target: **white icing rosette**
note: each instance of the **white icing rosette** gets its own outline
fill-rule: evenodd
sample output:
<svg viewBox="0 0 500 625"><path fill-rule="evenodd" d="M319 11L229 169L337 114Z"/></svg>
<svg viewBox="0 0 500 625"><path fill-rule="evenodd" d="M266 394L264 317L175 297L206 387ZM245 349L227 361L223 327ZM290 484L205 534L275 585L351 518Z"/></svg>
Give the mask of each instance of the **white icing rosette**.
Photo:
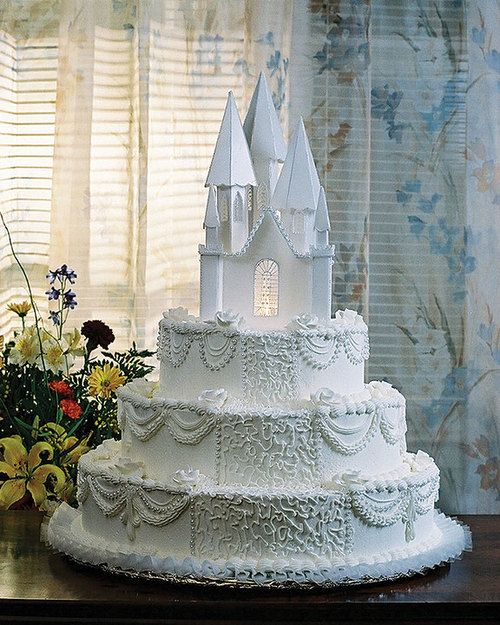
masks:
<svg viewBox="0 0 500 625"><path fill-rule="evenodd" d="M151 399L159 388L159 382L155 382L149 381L143 378L135 379L128 383L129 390L133 391L142 396Z"/></svg>
<svg viewBox="0 0 500 625"><path fill-rule="evenodd" d="M136 476L142 478L145 476L145 467L144 463L140 461L136 462L132 461L132 459L128 457L122 457L112 465L119 473L125 476Z"/></svg>
<svg viewBox="0 0 500 625"><path fill-rule="evenodd" d="M235 312L231 310L222 310L215 313L215 321L218 326L225 328L232 328L236 329L242 324L243 320L242 316Z"/></svg>
<svg viewBox="0 0 500 625"><path fill-rule="evenodd" d="M345 397L340 394L335 392L328 388L325 387L318 389L315 393L311 394L311 400L314 405L318 407L329 408L335 405L341 404L345 402Z"/></svg>
<svg viewBox="0 0 500 625"><path fill-rule="evenodd" d="M206 407L212 409L218 409L222 408L226 400L228 395L226 390L222 388L217 389L207 389L202 392L198 397L198 401Z"/></svg>
<svg viewBox="0 0 500 625"><path fill-rule="evenodd" d="M310 313L302 313L304 314L294 316L287 326L288 329L295 330L312 330L316 329L319 325L319 321L317 316Z"/></svg>
<svg viewBox="0 0 500 625"><path fill-rule="evenodd" d="M430 466L433 462L432 458L426 453L420 450L415 454L407 453L405 457L404 462L408 464L410 468L411 472L419 472Z"/></svg>
<svg viewBox="0 0 500 625"><path fill-rule="evenodd" d="M390 384L384 381L371 381L367 386L370 392L373 399L387 399L392 398L398 395L398 391Z"/></svg>
<svg viewBox="0 0 500 625"><path fill-rule="evenodd" d="M349 470L344 472L333 474L329 480L323 484L325 487L331 489L336 489L345 490L352 487L360 486L367 483L369 480L358 470Z"/></svg>
<svg viewBox="0 0 500 625"><path fill-rule="evenodd" d="M175 483L184 486L188 486L192 487L199 483L203 476L198 469L194 469L189 466L184 469L180 469L176 471L172 478Z"/></svg>
<svg viewBox="0 0 500 625"><path fill-rule="evenodd" d="M353 310L349 309L342 310L337 310L335 314L334 323L353 326L357 326L361 329L367 330L367 326L363 319L363 317Z"/></svg>
<svg viewBox="0 0 500 625"><path fill-rule="evenodd" d="M176 308L172 308L167 311L163 313L164 318L176 322L195 322L199 320L193 315L189 314L188 309L184 307L178 307Z"/></svg>
<svg viewBox="0 0 500 625"><path fill-rule="evenodd" d="M106 439L97 447L89 452L89 456L91 453L95 460L108 460L112 458L116 453L116 448L117 442L113 439Z"/></svg>

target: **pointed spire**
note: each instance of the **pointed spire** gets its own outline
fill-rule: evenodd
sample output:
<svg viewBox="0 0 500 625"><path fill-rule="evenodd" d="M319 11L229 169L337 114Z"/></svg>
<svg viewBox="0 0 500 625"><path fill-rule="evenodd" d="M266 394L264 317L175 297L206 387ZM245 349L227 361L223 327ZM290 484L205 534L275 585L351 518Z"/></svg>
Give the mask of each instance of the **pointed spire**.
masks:
<svg viewBox="0 0 500 625"><path fill-rule="evenodd" d="M205 216L203 226L205 228L215 228L219 227L220 223L217 208L217 202L216 191L214 185L210 185L206 208Z"/></svg>
<svg viewBox="0 0 500 625"><path fill-rule="evenodd" d="M213 185L230 187L234 185L245 186L249 184L257 185L248 146L232 91L229 91L226 106L205 186Z"/></svg>
<svg viewBox="0 0 500 625"><path fill-rule="evenodd" d="M279 210L301 211L306 210L315 211L317 206L320 187L320 183L307 137L302 117L300 118L288 148L287 155L272 198L272 207Z"/></svg>
<svg viewBox="0 0 500 625"><path fill-rule="evenodd" d="M277 113L263 72L261 72L250 103L243 127L251 153L254 158L266 158L274 161L283 162L286 156L286 147Z"/></svg>
<svg viewBox="0 0 500 625"><path fill-rule="evenodd" d="M315 230L319 232L326 232L330 230L330 224L327 205L325 193L323 186L321 186L319 196L314 225Z"/></svg>

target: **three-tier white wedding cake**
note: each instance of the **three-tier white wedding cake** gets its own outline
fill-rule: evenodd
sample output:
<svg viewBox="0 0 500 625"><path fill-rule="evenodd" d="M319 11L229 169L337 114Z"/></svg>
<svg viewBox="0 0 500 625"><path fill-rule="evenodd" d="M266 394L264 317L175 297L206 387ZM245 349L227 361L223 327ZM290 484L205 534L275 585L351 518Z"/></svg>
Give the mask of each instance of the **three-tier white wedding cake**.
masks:
<svg viewBox="0 0 500 625"><path fill-rule="evenodd" d="M413 574L459 556L470 540L467 529L433 509L439 489L439 470L427 454L406 452L405 398L387 382L364 383L364 364L369 352L367 328L361 316L352 310L338 311L331 319L331 276L334 248L329 242L330 225L324 190L320 184L304 127L300 121L287 149L267 85L261 74L243 126L230 92L206 184L209 189L205 221L206 242L200 246L201 286L199 319L180 308L169 310L159 324L160 383L133 381L118 391L122 440L109 440L79 460L78 510L62 504L48 525L48 542L77 560L117 571L175 580L266 585L330 585L386 579Z"/></svg>

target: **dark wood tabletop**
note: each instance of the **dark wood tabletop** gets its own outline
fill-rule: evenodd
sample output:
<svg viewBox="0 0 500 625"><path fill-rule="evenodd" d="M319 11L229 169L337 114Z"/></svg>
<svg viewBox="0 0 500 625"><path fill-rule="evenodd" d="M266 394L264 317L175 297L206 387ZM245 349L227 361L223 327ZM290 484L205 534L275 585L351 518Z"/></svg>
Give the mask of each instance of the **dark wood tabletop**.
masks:
<svg viewBox="0 0 500 625"><path fill-rule="evenodd" d="M78 565L51 551L39 539L40 514L26 511L0 512L0 624L18 623L117 624L134 623L205 624L218 625L230 623L252 624L279 623L287 624L398 623L498 623L500 594L499 586L500 524L498 516L461 516L461 520L471 527L474 542L473 551L465 554L462 560L434 570L426 575L395 582L327 590L282 591L259 589L236 590L172 585L155 581L133 580Z"/></svg>

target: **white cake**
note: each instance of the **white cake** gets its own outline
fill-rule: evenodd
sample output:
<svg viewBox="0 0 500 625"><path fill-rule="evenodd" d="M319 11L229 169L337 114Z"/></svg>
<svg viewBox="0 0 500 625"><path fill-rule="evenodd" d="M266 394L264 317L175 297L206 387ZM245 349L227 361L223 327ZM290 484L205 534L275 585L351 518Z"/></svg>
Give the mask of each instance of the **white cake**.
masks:
<svg viewBox="0 0 500 625"><path fill-rule="evenodd" d="M433 509L439 489L439 470L427 453L408 454L405 442L406 422L404 397L387 382L364 383L364 364L368 356L367 326L355 311L339 311L331 319L331 274L334 251L328 240L330 227L324 191L320 185L302 120L298 125L287 151L265 79L261 74L243 126L230 92L207 181L209 192L205 219L206 243L200 247L201 277L200 318L191 317L184 309L170 310L159 323L160 384L135 380L119 390L122 440L106 442L80 459L77 511L64 504L56 510L48 526L49 543L77 560L121 572L179 580L209 583L279 585L331 585L392 578L418 572L459 556L470 540L467 529Z"/></svg>

